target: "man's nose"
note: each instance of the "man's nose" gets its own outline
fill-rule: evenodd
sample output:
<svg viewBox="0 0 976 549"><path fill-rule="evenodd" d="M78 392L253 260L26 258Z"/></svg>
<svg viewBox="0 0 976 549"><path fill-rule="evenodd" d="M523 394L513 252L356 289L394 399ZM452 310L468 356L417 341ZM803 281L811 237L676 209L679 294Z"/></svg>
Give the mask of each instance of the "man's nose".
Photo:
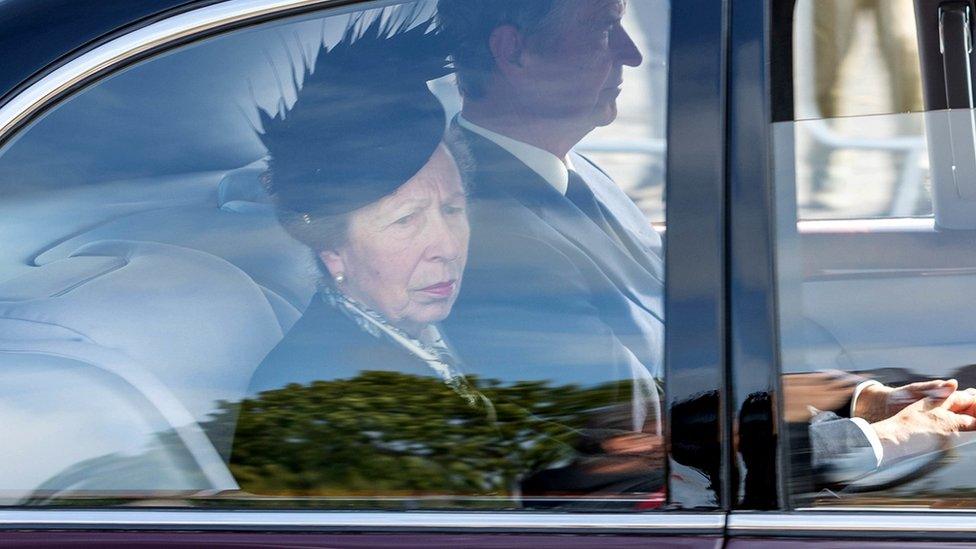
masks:
<svg viewBox="0 0 976 549"><path fill-rule="evenodd" d="M638 66L643 62L643 57L627 30L620 24L611 35L611 46L617 59L623 65L634 67Z"/></svg>
<svg viewBox="0 0 976 549"><path fill-rule="evenodd" d="M458 259L462 250L462 236L459 232L458 228L452 226L443 215L436 215L433 223L431 224L429 238L426 251L427 259L437 261L452 261Z"/></svg>

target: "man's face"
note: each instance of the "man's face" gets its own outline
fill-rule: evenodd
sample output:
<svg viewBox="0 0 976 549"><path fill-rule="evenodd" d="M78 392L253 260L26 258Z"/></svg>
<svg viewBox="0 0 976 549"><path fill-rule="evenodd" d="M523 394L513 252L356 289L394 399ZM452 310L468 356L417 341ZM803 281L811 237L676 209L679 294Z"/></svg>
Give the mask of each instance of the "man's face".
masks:
<svg viewBox="0 0 976 549"><path fill-rule="evenodd" d="M522 91L528 107L537 115L572 120L589 129L610 124L617 116L616 100L621 90L624 66L638 66L643 58L622 23L626 0L560 0L568 5L556 7L562 10L553 28L546 37L528 37L528 44L522 58L526 76Z"/></svg>

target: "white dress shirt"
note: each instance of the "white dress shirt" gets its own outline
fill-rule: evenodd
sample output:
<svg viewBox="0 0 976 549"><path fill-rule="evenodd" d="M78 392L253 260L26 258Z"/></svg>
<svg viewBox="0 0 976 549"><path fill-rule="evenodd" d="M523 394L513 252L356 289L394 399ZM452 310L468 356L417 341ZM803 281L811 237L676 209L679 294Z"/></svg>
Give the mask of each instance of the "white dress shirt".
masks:
<svg viewBox="0 0 976 549"><path fill-rule="evenodd" d="M549 152L542 149L486 129L465 119L461 114L457 118L459 126L491 141L511 154L544 179L561 194L565 196L568 185L569 174L568 170L574 168L568 157L561 159Z"/></svg>
<svg viewBox="0 0 976 549"><path fill-rule="evenodd" d="M881 383L875 380L869 380L859 383L855 388L851 402L850 413L851 420L861 429L870 443L876 459L877 466L881 466L884 461L884 453L882 444L879 437L867 421L862 418L855 417L856 402L862 391L866 388L873 385L881 385Z"/></svg>

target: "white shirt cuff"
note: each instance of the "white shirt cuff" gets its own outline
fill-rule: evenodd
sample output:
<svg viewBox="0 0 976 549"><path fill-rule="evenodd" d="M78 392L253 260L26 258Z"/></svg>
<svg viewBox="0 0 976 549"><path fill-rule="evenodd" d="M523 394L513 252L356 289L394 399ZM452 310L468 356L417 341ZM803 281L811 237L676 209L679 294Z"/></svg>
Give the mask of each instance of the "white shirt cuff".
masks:
<svg viewBox="0 0 976 549"><path fill-rule="evenodd" d="M849 415L853 419L855 416L856 404L857 400L861 393L864 389L870 386L877 385L882 385L879 381L875 380L867 380L860 383L855 387L851 401Z"/></svg>
<svg viewBox="0 0 976 549"><path fill-rule="evenodd" d="M880 467L883 460L884 451L879 437L867 421L862 418L852 417L851 421L860 428L870 443L872 447L876 460L876 467Z"/></svg>

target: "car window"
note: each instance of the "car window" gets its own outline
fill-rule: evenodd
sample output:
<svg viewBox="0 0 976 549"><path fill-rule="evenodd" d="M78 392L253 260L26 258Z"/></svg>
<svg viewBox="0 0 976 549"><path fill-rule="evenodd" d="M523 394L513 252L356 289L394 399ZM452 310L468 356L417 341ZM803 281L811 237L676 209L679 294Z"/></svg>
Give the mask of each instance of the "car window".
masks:
<svg viewBox="0 0 976 549"><path fill-rule="evenodd" d="M664 389L663 182L669 4L666 0L513 2L427 0L412 2L364 2L234 30L157 55L89 85L38 117L0 147L0 419L8 448L0 475L0 503L7 505L188 505L341 509L657 509L665 501L661 396Z"/></svg>
<svg viewBox="0 0 976 549"><path fill-rule="evenodd" d="M794 114L772 125L776 203L776 255L783 396L781 422L789 458L792 506L969 506L972 496L972 392L976 342L971 331L974 276L972 224L965 223L968 198L953 188L953 174L964 178L965 139L954 130L957 115L945 109L923 109L914 6L910 1L858 2L799 1L793 14ZM951 45L940 54L936 39L922 55L950 55ZM832 74L830 83L817 76L818 71Z"/></svg>

